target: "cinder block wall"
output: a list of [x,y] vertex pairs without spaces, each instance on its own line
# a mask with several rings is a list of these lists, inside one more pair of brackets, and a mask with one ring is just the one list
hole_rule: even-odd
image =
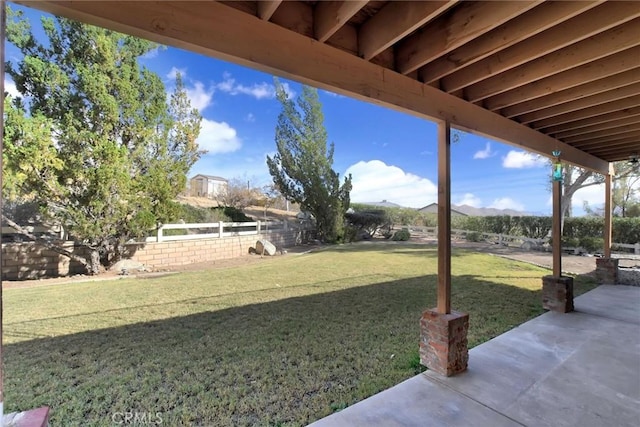
[[[272,242],[278,249],[295,246],[298,230],[288,230],[286,231],[269,231],[256,235],[239,236],[207,239],[163,242],[157,243],[153,242],[129,245],[130,259],[143,263],[147,267],[154,269],[176,265],[182,265],[233,258],[249,254],[249,248],[254,247],[257,240],[266,239]],[[20,280],[62,276],[85,273],[85,268],[78,263],[32,242],[2,244],[2,280]],[[87,249],[69,242],[63,246],[67,250],[81,254]]]
[[[57,253],[43,247],[32,242],[26,242],[22,243],[12,243],[2,244],[2,280],[13,280],[36,279],[46,277],[51,277],[64,276],[72,274],[77,274],[85,272],[84,267],[79,263]],[[84,255],[87,248],[79,246],[75,246],[73,242],[66,242],[61,246],[65,249],[73,253]]]

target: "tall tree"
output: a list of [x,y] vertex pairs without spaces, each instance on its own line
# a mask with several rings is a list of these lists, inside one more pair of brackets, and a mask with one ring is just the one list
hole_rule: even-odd
[[[70,254],[58,247],[58,251],[81,261],[90,273],[98,273],[101,264],[108,265],[122,256],[127,240],[143,235],[178,213],[174,197],[185,187],[187,172],[200,155],[196,141],[200,128],[201,116],[190,105],[181,78],[177,77],[175,90],[168,101],[165,87],[158,75],[139,65],[138,58],[157,47],[150,42],[62,18],[42,18],[42,25],[49,42],[42,43],[36,39],[29,23],[20,12],[10,12],[6,38],[24,54],[18,63],[7,62],[7,71],[24,97],[7,104],[5,138],[5,162],[3,197],[28,199],[39,204],[44,217],[65,227],[70,236],[90,249],[87,257]],[[2,218],[17,226],[10,218]]]
[[[563,184],[563,191],[561,203],[561,208],[562,218],[568,217],[572,216],[572,202],[574,194],[580,189],[595,185],[601,185],[604,181],[604,177],[592,171],[584,169],[571,165],[565,165]],[[614,167],[616,174],[614,178],[614,185],[620,181],[632,177],[638,173],[637,169],[632,165],[627,162],[615,162]]]
[[327,137],[321,105],[316,89],[304,85],[301,95],[294,102],[276,80],[277,97],[282,106],[275,132],[277,152],[273,157],[267,157],[267,164],[275,186],[282,194],[287,199],[300,204],[302,210],[310,212],[316,220],[316,227],[319,238],[325,241],[334,242],[342,238],[344,223],[344,215],[350,204],[351,178],[350,174],[341,185],[339,174],[332,169],[333,164],[334,144],[327,145]]

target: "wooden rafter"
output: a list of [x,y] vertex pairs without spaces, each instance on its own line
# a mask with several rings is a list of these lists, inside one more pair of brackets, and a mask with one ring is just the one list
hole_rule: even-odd
[[316,4],[314,12],[314,34],[316,39],[322,42],[326,41],[344,25],[363,7],[369,2],[366,0],[351,0],[347,1],[321,1]]
[[634,129],[618,134],[605,136],[598,138],[594,138],[584,142],[577,142],[572,144],[572,146],[585,148],[589,147],[595,151],[601,150],[605,151],[613,147],[617,147],[624,144],[629,141],[637,141],[640,136],[640,130]]
[[579,129],[584,129],[591,126],[596,126],[634,117],[638,118],[640,115],[640,106],[627,108],[622,110],[583,119],[578,119],[574,121],[564,123],[557,125],[551,125],[544,129],[546,133],[554,135],[560,132],[572,131]]
[[527,101],[575,87],[626,71],[638,68],[638,58],[640,54],[640,47],[635,47],[603,58],[531,83],[526,86],[515,89],[490,98],[484,101],[485,108],[493,111],[519,103]]
[[455,4],[459,0],[448,0],[446,1],[434,1],[424,2],[412,1],[390,2],[375,15],[361,25],[358,36],[359,55],[367,60],[371,59],[381,52],[444,12]]
[[[610,46],[616,46],[615,42],[609,41],[607,36],[603,36],[591,42],[577,43],[615,27],[640,15],[640,7],[632,3],[615,4],[605,3],[569,20],[566,25],[558,25],[500,52],[500,54],[488,58],[442,79],[441,83],[442,89],[449,92],[472,85],[495,75],[490,81],[496,84],[500,84],[495,79],[507,71],[526,64],[527,68],[532,67],[531,62],[543,57],[543,60],[535,63],[538,68],[533,68],[533,73],[546,74],[562,71],[562,67],[551,60],[566,60],[567,54],[578,48],[585,58],[590,58],[586,49],[602,47],[596,44],[602,42]],[[481,85],[475,92],[493,94]],[[564,52],[552,57],[548,55],[559,50]],[[589,59],[581,59],[582,64]],[[550,60],[544,62],[544,56]],[[599,55],[606,56],[606,52]],[[474,100],[478,96],[474,94]]]
[[621,99],[616,101],[606,103],[576,111],[551,117],[531,123],[531,127],[535,129],[540,129],[549,127],[555,125],[593,117],[634,107],[640,105],[640,97],[636,96]]
[[457,48],[517,16],[538,5],[541,1],[504,1],[500,2],[465,2],[451,14],[445,15],[418,33],[402,41],[398,47],[396,59],[397,70],[404,74],[414,71],[429,62]]
[[276,10],[282,1],[283,0],[263,0],[257,2],[257,9],[259,18],[265,20],[269,20]]
[[562,141],[572,145],[575,147],[589,146],[588,141],[597,140],[601,138],[614,137],[618,138],[628,133],[640,131],[640,124],[635,123],[630,126],[621,126],[610,129],[601,130],[596,132],[592,132],[584,135],[574,136],[567,138],[563,138]]
[[549,28],[559,24],[601,3],[601,1],[561,2],[548,2],[538,6],[507,22],[495,29],[476,38],[447,54],[427,64],[420,69],[420,77],[423,82],[431,83],[453,72],[475,63],[489,56],[505,49],[531,37]]
[[550,107],[573,101],[588,96],[594,95],[612,90],[632,84],[640,82],[640,69],[633,69],[624,72],[565,90],[518,104],[505,108],[500,111],[501,115],[509,118]]
[[540,120],[591,107],[629,97],[638,97],[640,94],[640,83],[636,83],[613,90],[582,98],[569,102],[557,105],[519,116],[516,119],[521,123],[529,123]]
[[576,129],[555,133],[553,137],[563,140],[570,137],[588,134],[602,130],[623,129],[627,126],[636,124],[640,121],[637,116],[629,116],[614,120],[607,122],[601,123]]

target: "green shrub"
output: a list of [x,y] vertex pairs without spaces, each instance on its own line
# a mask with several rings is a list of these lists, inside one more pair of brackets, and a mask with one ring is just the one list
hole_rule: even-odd
[[579,240],[579,246],[585,249],[587,252],[592,253],[602,252],[604,247],[604,239],[597,237],[584,237]]
[[396,231],[393,235],[392,238],[393,241],[408,241],[410,238],[410,233],[408,229],[404,229]]
[[483,241],[483,238],[481,233],[476,231],[470,231],[472,232],[467,232],[465,236],[466,241],[471,242],[479,242]]
[[[356,233],[354,237],[357,237],[357,233],[364,232],[371,236],[379,232],[384,235],[385,231],[390,232],[392,224],[387,212],[381,209],[368,209],[370,210],[365,210],[346,213],[345,217],[348,227],[354,228]],[[349,232],[349,236],[354,233]]]

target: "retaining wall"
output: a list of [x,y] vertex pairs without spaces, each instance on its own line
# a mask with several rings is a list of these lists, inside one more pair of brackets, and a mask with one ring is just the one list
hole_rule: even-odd
[[[295,229],[289,230],[267,231],[259,234],[206,239],[130,244],[128,248],[131,254],[130,259],[140,262],[151,269],[233,258],[248,254],[250,248],[254,247],[257,240],[266,239],[272,242],[278,249],[294,246],[301,232]],[[85,273],[84,267],[78,263],[32,242],[24,243],[10,243],[2,244],[2,280],[20,280],[62,276]],[[87,249],[69,242],[62,245],[68,250],[82,255]]]

